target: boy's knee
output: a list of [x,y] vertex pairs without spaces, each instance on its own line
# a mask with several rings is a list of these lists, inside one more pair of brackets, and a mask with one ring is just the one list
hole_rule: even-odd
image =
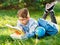
[[37,37],[43,37],[45,34],[45,29],[42,27],[37,27],[36,30],[35,35],[36,33]]
[[52,32],[47,32],[48,35],[56,35],[58,32],[57,28],[56,30],[50,31]]
[[56,33],[53,34],[57,34],[58,33],[58,29],[57,28],[54,32]]

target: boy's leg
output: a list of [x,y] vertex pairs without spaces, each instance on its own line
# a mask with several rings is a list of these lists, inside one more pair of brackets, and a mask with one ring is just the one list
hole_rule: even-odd
[[56,24],[57,24],[56,17],[55,19],[54,13],[55,12],[51,11],[50,12],[51,21]]
[[55,35],[58,31],[57,27],[55,26],[57,25],[51,22],[49,22],[43,19],[39,19],[38,22],[39,26],[41,26],[45,28],[46,32],[46,34],[53,35]]
[[48,14],[48,12],[46,10],[43,15],[43,19],[46,19]]

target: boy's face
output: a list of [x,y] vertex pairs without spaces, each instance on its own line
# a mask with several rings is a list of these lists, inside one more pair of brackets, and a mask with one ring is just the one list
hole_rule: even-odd
[[29,19],[28,17],[26,18],[19,17],[19,21],[24,25],[26,25]]

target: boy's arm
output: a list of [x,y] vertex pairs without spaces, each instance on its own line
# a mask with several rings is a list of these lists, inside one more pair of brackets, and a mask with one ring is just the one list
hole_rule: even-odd
[[35,29],[37,28],[38,24],[35,20],[31,25],[30,28],[29,33],[28,33],[25,35],[29,38],[34,36],[35,34]]
[[34,32],[38,25],[35,21],[31,26],[30,29],[31,30],[28,32],[31,32],[29,33]]
[[22,27],[19,20],[17,22],[17,26],[16,27],[20,28],[22,31]]

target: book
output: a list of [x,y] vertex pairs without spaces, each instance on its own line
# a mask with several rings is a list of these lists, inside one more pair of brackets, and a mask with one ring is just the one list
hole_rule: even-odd
[[8,24],[5,25],[10,28],[15,32],[13,33],[16,33],[18,35],[24,35],[24,31],[22,30],[18,27],[17,26],[15,27]]

